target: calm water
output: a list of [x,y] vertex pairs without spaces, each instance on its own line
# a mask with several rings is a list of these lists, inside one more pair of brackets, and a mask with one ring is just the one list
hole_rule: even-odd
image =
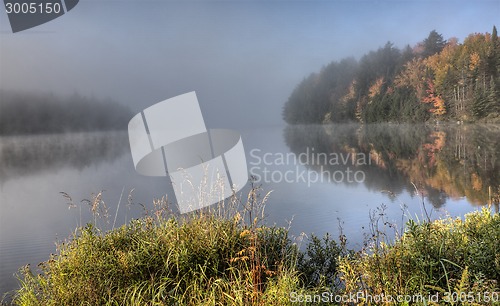
[[[352,248],[360,248],[368,231],[370,214],[378,214],[377,208],[384,207],[387,219],[400,227],[409,216],[423,218],[426,211],[433,219],[444,215],[461,216],[493,201],[492,209],[498,209],[496,202],[500,180],[500,125],[444,125],[436,126],[387,124],[366,126],[352,125],[308,126],[260,129],[241,131],[250,172],[263,188],[263,192],[273,190],[266,209],[268,223],[291,227],[292,235],[299,236],[302,232],[322,235],[327,232],[338,235],[340,222]],[[0,137],[0,292],[5,293],[17,287],[14,275],[19,267],[28,264],[35,266],[56,251],[55,242],[68,238],[78,225],[93,220],[85,204],[79,202],[103,190],[103,199],[107,205],[110,223],[102,226],[110,228],[115,219],[118,226],[144,213],[143,205],[148,209],[152,208],[152,200],[174,192],[166,178],[143,177],[134,172],[126,132],[9,137]],[[68,193],[77,207],[69,209],[68,201],[60,192]],[[127,199],[132,188],[132,201],[129,206]],[[422,196],[425,203],[425,211],[422,205]]]

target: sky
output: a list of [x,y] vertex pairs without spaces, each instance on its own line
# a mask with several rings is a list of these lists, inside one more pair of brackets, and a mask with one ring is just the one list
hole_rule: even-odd
[[5,11],[0,11],[0,89],[49,92],[63,95],[79,94],[102,99],[112,99],[129,106],[135,112],[168,98],[195,90],[208,128],[245,128],[283,125],[280,111],[296,85],[305,77],[333,61],[352,56],[358,59],[364,54],[381,47],[388,41],[401,49],[408,44],[412,46],[426,38],[430,31],[436,29],[444,38],[457,37],[461,42],[469,34],[491,32],[493,25],[500,26],[500,1],[423,1],[397,0],[383,1],[225,1],[81,0],[75,8],[61,17],[39,26],[22,32],[12,33]]

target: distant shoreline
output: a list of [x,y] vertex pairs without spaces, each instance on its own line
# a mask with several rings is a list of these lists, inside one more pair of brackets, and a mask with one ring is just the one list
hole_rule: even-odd
[[431,31],[426,39],[412,47],[408,45],[402,49],[396,48],[390,41],[377,50],[368,52],[359,60],[347,58],[329,63],[318,72],[312,73],[301,81],[292,92],[283,109],[283,120],[289,124],[306,123],[339,123],[349,121],[364,123],[395,122],[407,122],[411,123],[440,121],[500,123],[500,43],[495,25],[491,33],[471,33],[462,43],[453,37],[446,40],[436,31]]
[[69,96],[64,96],[47,93],[20,92],[0,90],[0,136],[17,135],[56,134],[69,132],[111,131],[126,130],[128,122],[133,114],[129,108],[113,100],[102,100],[86,97],[76,94]]

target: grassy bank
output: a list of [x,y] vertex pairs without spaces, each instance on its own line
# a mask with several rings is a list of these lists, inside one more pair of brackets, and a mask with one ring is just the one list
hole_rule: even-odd
[[[58,245],[58,253],[39,266],[37,272],[28,267],[21,268],[19,277],[21,285],[13,297],[13,304],[18,305],[245,305],[336,304],[335,299],[344,298],[344,304],[381,304],[372,297],[405,295],[420,296],[425,298],[416,304],[433,304],[431,296],[439,297],[440,305],[448,298],[472,297],[477,305],[491,304],[499,294],[500,266],[500,216],[486,209],[466,215],[464,219],[448,219],[420,222],[408,221],[404,233],[393,240],[387,239],[385,233],[377,228],[378,220],[372,220],[371,234],[362,250],[355,251],[346,249],[346,237],[340,236],[337,242],[328,236],[320,238],[312,235],[303,250],[289,237],[287,229],[262,224],[263,201],[259,201],[254,188],[246,202],[199,212],[188,216],[176,217],[166,214],[161,201],[156,202],[156,211],[119,228],[104,233],[92,224],[79,228],[71,239]],[[357,298],[348,302],[349,294],[353,297],[364,295],[367,299]]]

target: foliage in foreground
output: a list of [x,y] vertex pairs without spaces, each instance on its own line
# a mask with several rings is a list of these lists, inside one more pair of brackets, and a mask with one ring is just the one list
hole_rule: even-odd
[[[364,291],[372,295],[399,296],[409,295],[427,297],[436,294],[441,302],[458,297],[465,301],[470,298],[471,303],[463,303],[467,305],[487,305],[495,301],[500,304],[498,280],[500,280],[500,215],[491,213],[488,209],[485,209],[467,214],[464,220],[448,218],[429,222],[417,223],[411,219],[407,224],[406,230],[402,237],[390,244],[380,241],[371,245],[368,249],[353,256],[340,258],[339,273],[344,282],[346,293]],[[489,296],[490,302],[485,301]],[[479,296],[483,298],[481,302]]]
[[[337,296],[355,296],[359,293],[374,296],[420,295],[425,298],[431,295],[438,295],[442,303],[446,297],[459,296],[463,293],[493,297],[499,293],[500,265],[500,215],[484,210],[467,214],[464,220],[447,218],[435,221],[408,222],[404,234],[394,240],[387,239],[386,232],[377,228],[380,219],[372,219],[371,235],[365,247],[357,252],[347,250],[345,237],[341,235],[339,244],[328,236],[321,238],[312,235],[304,252],[289,238],[287,229],[260,225],[249,210],[224,216],[210,212],[198,213],[185,218],[164,217],[159,212],[155,217],[147,216],[104,234],[95,226],[89,225],[78,230],[73,239],[59,245],[59,253],[40,265],[40,274],[34,274],[28,266],[20,270],[21,287],[15,294],[13,303],[17,305],[253,305],[328,304],[321,294],[327,291]],[[343,301],[347,304],[376,305],[366,300]],[[315,303],[307,303],[307,296],[315,299]],[[433,304],[427,299],[416,304]],[[495,304],[482,301],[478,304]]]
[[[27,269],[23,270],[23,287],[19,292],[17,300],[19,304],[32,305],[76,305],[129,304],[140,305],[147,304],[170,305],[175,303],[184,304],[200,304],[211,301],[217,301],[221,304],[249,304],[254,298],[255,286],[265,286],[268,277],[275,275],[285,269],[282,243],[287,243],[286,232],[277,228],[258,227],[254,231],[239,229],[236,222],[216,219],[206,216],[181,225],[172,219],[156,225],[149,219],[137,220],[128,225],[104,235],[98,235],[91,226],[87,226],[77,237],[67,244],[61,246],[60,254],[41,264],[42,275],[35,276]],[[255,241],[268,241],[273,241],[263,245],[257,245]],[[258,258],[254,257],[257,252],[265,256]]]
[[246,214],[218,215],[213,211],[198,212],[185,218],[177,217],[165,217],[164,210],[159,210],[152,216],[147,216],[105,233],[91,223],[77,231],[69,242],[59,244],[59,253],[40,265],[41,274],[35,275],[28,266],[21,269],[21,286],[14,298],[14,303],[20,305],[199,305],[207,304],[230,305],[245,305],[263,302],[267,299],[276,299],[278,294],[288,291],[285,287],[294,282],[297,277],[292,267],[297,249],[291,242],[285,229],[258,225],[256,217],[249,225],[245,225]]

